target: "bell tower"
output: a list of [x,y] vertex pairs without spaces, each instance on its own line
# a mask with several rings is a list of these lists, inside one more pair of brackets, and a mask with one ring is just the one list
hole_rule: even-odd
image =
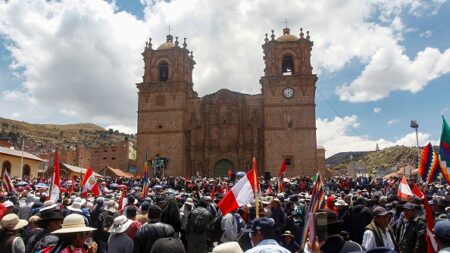
[[317,76],[312,73],[311,54],[313,43],[310,39],[309,32],[305,35],[302,28],[298,37],[290,33],[290,29],[285,27],[281,36],[276,39],[273,29],[269,40],[267,33],[264,42],[263,47],[265,65],[264,74],[259,81],[262,87],[264,118],[264,168],[274,175],[278,174],[282,162],[285,158],[287,165],[286,176],[304,175],[311,175],[317,173],[317,148],[315,114],[315,93]]
[[[189,101],[198,97],[197,93],[193,91],[192,73],[195,63],[192,52],[187,49],[186,37],[182,45],[178,42],[178,37],[173,38],[169,33],[164,43],[160,45],[157,49],[153,49],[151,39],[146,44],[144,52],[142,53],[145,65],[144,70],[143,82],[136,84],[138,89],[137,160],[138,174],[142,175],[145,160],[151,160],[158,156],[168,159],[166,171],[170,171],[170,175],[185,175],[184,169],[187,168],[188,162],[186,137],[185,132],[187,105]],[[152,170],[148,174],[153,175]]]

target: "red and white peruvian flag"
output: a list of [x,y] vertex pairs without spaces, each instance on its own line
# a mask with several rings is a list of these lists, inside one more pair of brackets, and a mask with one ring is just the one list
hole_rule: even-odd
[[16,191],[12,182],[10,178],[6,169],[5,170],[3,175],[2,186],[3,190],[8,193],[15,193]]
[[99,185],[91,168],[89,167],[84,178],[83,177],[81,192],[81,196],[83,197],[87,197],[87,195],[88,191],[93,192],[91,193],[95,196],[99,196],[100,194],[100,192]]
[[404,175],[399,185],[398,190],[397,196],[401,199],[404,200],[409,200],[414,197],[414,195],[410,188],[408,184],[405,176]]
[[57,203],[58,199],[59,201],[61,191],[61,187],[60,182],[61,184],[60,175],[60,171],[58,155],[58,150],[55,150],[54,169],[52,177],[52,181],[50,187],[50,191],[49,200],[53,201],[53,203]]
[[246,177],[244,177],[235,184],[232,188],[219,203],[218,206],[224,215],[234,210],[255,200],[256,194],[254,191],[256,185],[256,189],[259,189],[259,182],[257,178],[257,173],[255,164],[257,163],[254,161],[253,169],[247,172]]

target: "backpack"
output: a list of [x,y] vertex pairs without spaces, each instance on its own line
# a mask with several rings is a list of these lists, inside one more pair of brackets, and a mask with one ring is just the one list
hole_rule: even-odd
[[218,214],[212,221],[211,223],[210,230],[210,239],[212,242],[219,241],[223,233],[223,230],[221,224],[222,219],[223,215],[222,214]]
[[191,224],[194,232],[197,233],[201,233],[206,232],[209,228],[209,221],[207,216],[203,210],[199,208],[195,208],[190,214],[192,219]]

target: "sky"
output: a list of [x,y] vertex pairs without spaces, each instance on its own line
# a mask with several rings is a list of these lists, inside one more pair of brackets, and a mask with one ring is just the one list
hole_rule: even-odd
[[194,89],[202,96],[213,93],[222,88],[249,94],[260,94],[259,80],[264,70],[262,46],[265,35],[273,29],[277,37],[281,35],[286,20],[291,33],[298,36],[301,28],[309,32],[314,45],[312,52],[313,72],[318,75],[316,94],[317,145],[325,147],[327,157],[342,151],[365,151],[397,145],[416,146],[416,134],[410,126],[410,120],[417,120],[419,145],[438,144],[441,132],[442,114],[449,120],[450,94],[450,3],[446,0],[315,0],[188,0],[163,1],[153,0],[67,0],[55,1],[33,0],[0,0],[0,117],[36,123],[49,123],[62,124],[87,122],[128,133],[135,133],[137,126],[137,89],[135,84],[142,81],[144,63],[141,54],[150,37],[155,48],[164,42],[170,25],[172,35],[187,39],[188,49],[193,51],[196,64],[193,75]]

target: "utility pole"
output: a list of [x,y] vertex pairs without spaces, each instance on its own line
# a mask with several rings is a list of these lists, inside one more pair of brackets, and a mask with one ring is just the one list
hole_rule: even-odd
[[20,179],[21,177],[23,181],[23,166],[24,150],[24,134],[22,134],[22,140],[21,155],[20,170],[19,168],[20,175],[19,173]]
[[[418,128],[419,126],[416,120],[411,120],[410,125],[411,128],[415,129],[416,137],[417,153],[417,158],[416,167],[417,169],[419,165],[420,155],[420,151],[418,137]],[[411,180],[411,171],[409,177]]]

